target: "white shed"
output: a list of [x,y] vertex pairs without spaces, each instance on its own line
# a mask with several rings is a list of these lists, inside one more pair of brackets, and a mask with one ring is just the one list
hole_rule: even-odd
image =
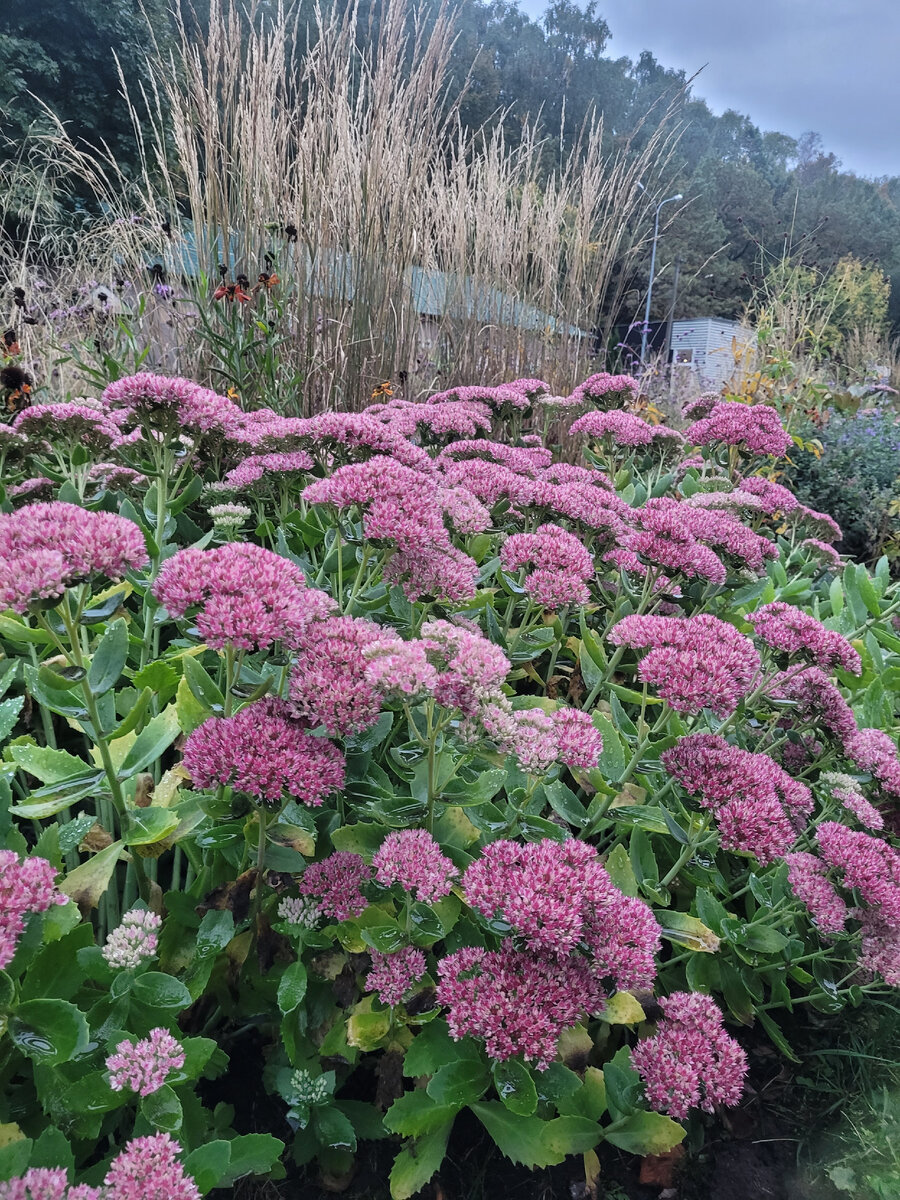
[[675,369],[691,373],[701,387],[719,387],[736,375],[741,376],[748,368],[748,358],[756,343],[755,333],[746,326],[734,321],[711,317],[703,317],[692,320],[680,320],[672,322],[670,360]]

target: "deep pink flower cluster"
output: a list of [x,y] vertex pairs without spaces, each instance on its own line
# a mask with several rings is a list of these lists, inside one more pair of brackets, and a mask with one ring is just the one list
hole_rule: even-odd
[[481,432],[490,432],[492,421],[492,411],[488,404],[478,401],[442,401],[419,403],[394,398],[388,404],[367,406],[366,414],[376,417],[401,436],[411,438],[418,435],[431,439],[454,437],[474,438]]
[[828,878],[828,869],[825,863],[815,855],[805,852],[795,852],[784,855],[788,868],[788,883],[793,893],[809,910],[812,919],[822,933],[833,933],[842,930],[845,926],[848,913],[847,907]]
[[839,525],[829,514],[818,512],[798,503],[794,511],[794,518],[797,524],[802,526],[814,537],[829,543],[839,542],[842,538],[842,531]]
[[[764,573],[766,559],[777,558],[778,550],[775,543],[749,529],[734,514],[667,498],[649,499],[643,508],[637,511],[638,518],[645,529],[654,529],[649,514],[665,513],[673,515],[689,537],[727,557],[736,566],[750,569],[758,574]],[[628,541],[632,548],[639,550],[648,558],[653,559],[646,546],[642,550],[639,538],[632,537]],[[670,536],[679,537],[676,524]],[[708,573],[701,569],[696,573],[710,577]],[[671,568],[673,557],[663,565]],[[714,493],[705,495],[722,495]]]
[[385,578],[402,584],[409,599],[415,600],[424,595],[438,595],[454,600],[469,599],[474,593],[477,564],[452,544],[444,515],[461,514],[466,533],[485,528],[490,519],[486,508],[462,501],[457,491],[446,488],[439,476],[407,467],[391,458],[379,456],[362,463],[350,464],[309,485],[302,494],[307,502],[332,505],[339,509],[355,506],[363,511],[363,531],[369,540],[396,550],[385,569]]
[[364,654],[367,647],[378,643],[383,637],[383,631],[373,623],[362,619],[336,616],[308,625],[298,638],[296,659],[289,686],[289,698],[294,713],[314,726],[323,725],[332,737],[351,735],[368,728],[378,719],[381,707],[381,696],[378,689],[367,679]]
[[860,952],[858,962],[861,969],[881,976],[885,983],[893,987],[900,987],[900,929],[881,920],[873,913],[866,913],[862,915],[860,932],[861,938]]
[[809,667],[799,670],[793,669],[776,677],[770,692],[771,697],[791,700],[794,706],[782,723],[789,727],[796,720],[817,725],[820,730],[826,730],[844,744],[857,732],[855,716],[837,686],[830,677],[817,667]]
[[68,1185],[66,1171],[61,1168],[30,1168],[22,1177],[0,1182],[0,1200],[200,1200],[201,1193],[191,1177],[187,1176],[177,1156],[181,1148],[166,1132],[133,1140],[111,1161],[103,1186]]
[[18,940],[24,929],[26,916],[32,912],[45,912],[52,904],[67,904],[68,897],[59,893],[53,884],[57,871],[46,859],[34,856],[21,860],[14,851],[0,848],[0,969],[5,968],[13,958]]
[[322,913],[341,921],[360,915],[369,904],[361,889],[372,880],[372,873],[361,855],[345,851],[336,851],[323,860],[308,864],[300,881],[299,890],[301,895],[315,897],[319,902],[319,908]]
[[896,796],[900,796],[900,761],[898,757],[897,747],[890,735],[880,729],[867,728],[856,731],[845,740],[845,753],[860,769],[871,773],[884,790]]
[[819,539],[810,537],[802,540],[801,546],[806,549],[809,555],[820,560],[823,567],[836,573],[843,569],[843,561],[840,554],[829,544]]
[[752,455],[773,455],[779,457],[785,455],[792,444],[791,436],[786,433],[776,410],[770,406],[760,405],[751,406],[735,402],[724,402],[714,405],[708,415],[692,423],[686,432],[686,439],[694,446],[707,446],[718,443],[737,447]]
[[659,925],[646,903],[625,896],[615,887],[593,847],[572,838],[560,843],[546,839],[525,845],[503,840],[489,844],[468,868],[462,881],[467,902],[490,920],[502,920],[534,952],[561,958],[584,949],[597,979],[613,980],[613,990],[651,986],[656,973],[654,957],[660,946]]
[[753,753],[729,744],[721,735],[699,733],[686,736],[661,756],[662,764],[688,791],[698,795],[702,804],[716,814],[723,849],[754,854],[762,864],[784,855],[796,839],[793,818],[808,816],[813,808],[812,794],[806,785],[791,778],[769,755]]
[[837,822],[830,821],[819,825],[816,835],[821,855],[828,865],[842,872],[844,888],[857,889],[866,904],[876,910],[875,916],[893,928],[900,928],[900,853],[882,839],[860,831],[855,831]]
[[573,390],[570,398],[576,403],[600,407],[617,408],[627,403],[636,401],[640,395],[640,384],[630,376],[621,374],[614,375],[601,371],[591,376]]
[[181,1069],[185,1061],[184,1052],[179,1042],[164,1028],[157,1027],[151,1030],[149,1036],[134,1043],[124,1039],[117,1045],[115,1053],[106,1058],[106,1067],[110,1077],[110,1087],[115,1091],[130,1090],[143,1097],[149,1095],[162,1087],[170,1073]]
[[594,439],[608,438],[614,445],[625,447],[644,447],[659,443],[683,444],[683,438],[678,432],[659,425],[655,426],[634,414],[620,410],[615,409],[606,411],[591,411],[575,420],[569,428],[569,434],[573,436],[583,436]]
[[541,446],[518,446],[486,439],[455,441],[439,453],[436,461],[440,469],[447,471],[448,464],[462,460],[482,460],[499,464],[518,474],[535,478],[552,464],[552,452]]
[[861,667],[860,656],[848,640],[835,631],[828,629],[812,615],[799,608],[781,601],[764,605],[748,616],[758,638],[777,651],[790,656],[800,655],[810,660],[823,671],[832,671],[839,668],[860,675]]
[[165,427],[173,430],[185,430],[193,434],[228,434],[241,423],[243,415],[239,406],[229,399],[184,378],[163,376],[150,373],[140,373],[112,382],[102,394],[101,400],[109,409],[124,409],[126,428],[146,424],[154,428]]
[[441,851],[440,847],[430,833],[422,829],[406,829],[390,833],[372,859],[376,880],[387,887],[397,882],[404,891],[411,893],[417,902],[431,903],[450,893],[453,879],[458,875],[457,867]]
[[115,514],[89,511],[71,503],[55,501],[28,505],[11,514],[0,514],[0,606],[23,614],[33,601],[52,600],[62,596],[66,588],[95,577],[118,580],[129,570],[137,570],[149,562],[144,536],[136,524]]
[[557,525],[548,523],[542,525],[533,533],[514,534],[506,539],[501,550],[501,564],[508,573],[529,565],[534,568],[526,575],[524,583],[526,593],[537,603],[549,609],[586,603],[590,596],[588,585],[594,570],[592,556],[580,540]]
[[258,482],[269,483],[271,476],[292,478],[312,470],[313,462],[311,456],[304,450],[249,455],[224,475],[224,483],[237,490],[251,490]]
[[230,786],[261,801],[278,802],[285,793],[310,806],[318,806],[329,793],[343,789],[345,772],[343,757],[335,745],[325,738],[312,736],[302,725],[288,716],[284,703],[271,697],[249,705],[232,717],[209,719],[190,734],[184,748],[184,765],[196,788],[212,788],[218,785]]
[[431,661],[440,674],[435,690],[435,699],[446,708],[458,708],[465,716],[473,715],[483,703],[495,697],[511,668],[511,664],[501,649],[492,643],[482,633],[439,619],[424,622],[422,629],[422,637]]
[[717,584],[724,583],[727,575],[725,565],[716,553],[698,539],[692,530],[698,518],[707,515],[677,503],[659,503],[652,500],[642,508],[634,511],[633,516],[638,528],[628,533],[624,541],[624,548],[653,565],[660,566],[674,575],[681,574],[690,578],[696,576]]
[[83,403],[72,402],[34,405],[22,411],[12,424],[16,431],[29,439],[33,452],[39,450],[42,442],[82,445],[96,451],[108,449],[120,441],[121,433],[119,428],[102,410]]
[[773,482],[761,476],[751,476],[740,481],[739,485],[741,489],[753,495],[760,501],[763,511],[771,516],[778,514],[785,515],[791,513],[799,507],[799,502],[794,494],[787,487]]
[[212,549],[189,548],[179,551],[164,562],[153,589],[156,597],[172,617],[182,617],[197,607],[196,623],[201,636],[213,649],[222,650],[228,645],[247,650],[265,649],[279,640],[291,647],[298,644],[308,623],[326,617],[334,606],[325,593],[306,586],[304,575],[294,563],[258,545],[249,543],[229,543]]
[[467,1035],[483,1040],[488,1056],[499,1062],[520,1055],[543,1071],[556,1057],[559,1034],[576,1023],[585,1012],[594,1013],[602,1010],[605,997],[585,958],[573,956],[561,959],[515,949],[508,942],[498,951],[466,947],[438,962],[437,1001],[448,1008],[447,1020],[452,1038],[458,1040]]
[[718,716],[728,716],[748,692],[760,666],[759,656],[751,641],[729,624],[706,613],[688,618],[636,615],[623,618],[610,630],[609,639],[613,644],[648,650],[639,667],[639,678],[653,687],[678,712],[696,713],[708,707]]
[[664,1013],[653,1036],[641,1041],[631,1054],[632,1063],[644,1082],[648,1104],[657,1111],[664,1111],[677,1118],[686,1118],[690,1109],[697,1107],[712,1113],[717,1105],[732,1107],[739,1103],[748,1066],[746,1055],[740,1046],[724,1029],[722,1014],[712,998],[704,994],[679,992],[658,1001]]
[[733,512],[749,511],[754,513],[764,511],[763,503],[757,496],[741,487],[737,487],[730,490],[720,490],[694,493],[684,501],[685,505],[690,508],[722,510]]
[[478,403],[488,405],[497,412],[528,409],[530,402],[529,395],[525,385],[535,381],[522,380],[515,384],[500,385],[496,387],[481,385],[458,386],[430,396],[425,403],[436,405],[442,405],[448,403]]
[[422,950],[412,946],[406,946],[391,954],[384,954],[376,950],[370,950],[372,966],[366,978],[365,985],[366,990],[376,992],[380,1001],[384,1004],[391,1006],[399,1004],[412,985],[424,976],[426,969],[426,961]]

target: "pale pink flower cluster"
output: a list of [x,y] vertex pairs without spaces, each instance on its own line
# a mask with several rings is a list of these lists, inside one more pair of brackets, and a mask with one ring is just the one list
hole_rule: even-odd
[[657,688],[660,696],[679,712],[696,713],[708,707],[718,716],[729,716],[748,692],[760,668],[759,656],[751,641],[731,625],[708,614],[687,618],[636,615],[623,618],[610,630],[609,639],[613,644],[649,650],[641,661],[638,674],[641,680]]
[[294,713],[314,726],[322,725],[332,737],[347,736],[369,728],[379,717],[382,699],[379,689],[367,679],[364,656],[366,648],[380,642],[384,635],[380,627],[366,620],[346,616],[330,618],[307,626],[298,637],[296,658],[289,685],[289,699]]
[[881,976],[885,983],[893,987],[900,987],[900,928],[888,924],[873,914],[867,913],[862,916],[860,933],[861,937],[860,951],[858,962],[861,969]]
[[541,446],[518,446],[486,439],[457,440],[440,452],[436,461],[440,469],[447,471],[449,463],[465,460],[482,460],[502,465],[517,474],[535,478],[552,464],[552,451]]
[[829,543],[839,542],[842,538],[842,531],[839,525],[829,514],[818,512],[798,503],[793,514],[793,519],[814,537]]
[[[678,554],[683,554],[694,571],[685,570],[685,574],[696,573],[717,582],[724,582],[724,567],[721,562],[722,555],[736,567],[747,568],[760,575],[764,572],[766,560],[778,557],[777,546],[770,540],[752,531],[731,513],[668,498],[651,499],[636,514],[644,530],[649,530],[659,539],[670,537],[678,548],[665,554],[648,542],[642,542],[641,535],[629,537],[627,544],[652,561],[658,561],[671,570],[677,570]],[[698,558],[693,541],[718,551],[718,566],[712,566],[712,559]],[[671,521],[671,525],[659,520],[664,513]]]
[[184,378],[163,376],[150,373],[140,373],[112,382],[102,394],[101,401],[111,410],[123,409],[126,427],[148,426],[173,431],[187,431],[194,434],[228,434],[241,423],[243,414],[239,406],[229,399]]
[[587,603],[590,596],[588,584],[593,575],[594,569],[592,556],[580,540],[557,525],[548,523],[540,526],[532,533],[515,534],[507,538],[501,549],[501,564],[504,570],[510,572],[526,566],[532,566],[524,581],[525,592],[538,604],[548,608],[556,608]]
[[157,934],[162,922],[159,915],[145,909],[133,909],[123,915],[121,922],[107,937],[102,953],[105,960],[113,968],[134,970],[155,956],[158,946]]
[[179,618],[197,610],[195,620],[200,634],[209,646],[220,651],[229,645],[244,650],[266,649],[278,640],[291,647],[297,645],[308,622],[326,617],[334,605],[325,593],[306,586],[304,575],[294,563],[258,545],[247,543],[230,543],[213,549],[184,548],[164,562],[153,588],[154,594],[172,617]]
[[559,1035],[575,1024],[583,1014],[601,1012],[605,996],[585,957],[571,956],[560,959],[515,948],[507,941],[499,951],[468,947],[457,951],[438,962],[437,1002],[448,1009],[447,1019],[451,1035],[456,1041],[467,1035],[484,1041],[487,1055],[498,1062],[520,1055],[542,1071],[556,1058]]
[[433,694],[439,683],[439,673],[429,660],[426,644],[419,640],[405,641],[396,635],[386,634],[366,647],[363,652],[365,663],[365,678],[378,692],[387,697],[399,699],[404,702],[412,702]]
[[557,761],[572,768],[591,769],[597,767],[603,747],[602,737],[587,713],[571,708],[561,708],[549,714],[540,708],[514,710],[508,699],[501,694],[492,698],[480,708],[478,715],[479,725],[503,753],[513,755],[526,772],[533,775],[544,775]]
[[328,794],[343,789],[345,774],[343,755],[327,738],[313,736],[303,725],[290,718],[282,701],[266,698],[247,706],[231,717],[209,719],[191,733],[184,747],[183,762],[196,788],[213,788],[218,785],[229,786],[260,801],[278,802],[286,793],[309,806],[319,806]]
[[118,426],[101,410],[75,402],[34,405],[22,411],[12,423],[16,431],[29,439],[33,453],[40,451],[42,443],[67,443],[71,446],[82,445],[96,451],[109,449],[121,440],[121,432]]
[[89,467],[88,478],[91,482],[100,483],[105,489],[122,491],[126,489],[147,486],[150,482],[145,475],[133,469],[110,462],[101,462]]
[[299,883],[300,895],[317,898],[321,913],[341,921],[360,915],[369,904],[361,889],[372,880],[372,873],[362,856],[348,851],[336,851],[322,861],[308,864]]
[[812,919],[822,933],[837,933],[845,927],[848,914],[847,906],[828,878],[828,869],[825,863],[815,855],[805,852],[795,852],[784,855],[788,868],[788,883],[793,893],[809,910]]
[[67,587],[99,577],[117,581],[129,570],[138,570],[149,561],[144,537],[136,524],[115,514],[90,511],[69,503],[56,501],[28,505],[13,513],[0,515],[0,607],[24,613],[32,601],[53,600],[62,596]]
[[529,400],[533,402],[550,392],[550,385],[544,380],[526,377],[516,379],[505,385],[515,391],[524,394]]
[[777,514],[786,515],[798,509],[799,502],[794,494],[786,487],[771,481],[761,476],[752,476],[740,481],[739,485],[741,489],[755,496],[760,502],[765,513],[771,516]]
[[201,1194],[192,1178],[186,1175],[177,1157],[181,1148],[166,1132],[131,1140],[112,1161],[103,1184],[97,1188],[88,1184],[68,1186],[66,1170],[59,1168],[30,1168],[22,1177],[0,1182],[0,1200],[200,1200]]
[[843,568],[843,560],[840,554],[828,543],[816,538],[807,538],[801,541],[801,546],[806,549],[810,557],[819,559],[824,568],[837,573]]
[[747,617],[758,638],[776,651],[789,656],[801,655],[825,672],[840,669],[860,675],[861,663],[859,654],[846,638],[835,631],[828,629],[812,615],[799,608],[781,601],[776,601],[761,607]]
[[492,421],[492,412],[488,404],[477,401],[440,401],[420,403],[393,398],[389,403],[367,406],[366,415],[376,416],[399,435],[409,438],[420,436],[429,440],[460,437],[473,438],[482,432],[490,432]]
[[313,461],[310,455],[304,451],[277,452],[247,456],[225,474],[223,482],[235,490],[251,490],[261,481],[265,484],[271,482],[271,476],[291,478],[310,472],[313,466]]
[[792,778],[768,755],[750,752],[729,744],[721,735],[698,733],[686,736],[660,756],[664,767],[686,790],[699,796],[701,803],[716,815],[723,849],[753,854],[762,863],[767,863],[787,852],[796,839],[794,819],[809,816],[813,807],[812,793],[806,785]]
[[151,1030],[149,1036],[134,1043],[124,1040],[117,1044],[115,1053],[106,1058],[106,1067],[110,1077],[110,1087],[115,1091],[130,1090],[143,1097],[151,1094],[162,1087],[170,1073],[181,1069],[185,1061],[184,1052],[179,1042],[164,1028],[158,1027]]
[[440,619],[424,622],[422,629],[422,640],[426,647],[431,661],[440,674],[434,693],[436,701],[448,708],[458,708],[465,716],[473,715],[484,702],[496,696],[512,666],[503,651],[480,633]]
[[845,774],[833,772],[823,772],[821,782],[829,786],[834,797],[841,805],[855,816],[860,823],[870,829],[879,830],[884,829],[884,817],[875,806],[870,803],[863,793],[857,780]]
[[640,395],[640,384],[630,376],[622,374],[614,375],[601,371],[589,377],[573,390],[571,397],[576,403],[600,407],[617,408],[637,400]]
[[772,455],[779,457],[785,455],[792,444],[792,439],[783,428],[779,415],[774,408],[764,405],[751,406],[735,402],[722,402],[714,405],[707,416],[693,422],[686,431],[686,441],[695,446],[707,446],[717,443],[737,447],[752,455]]
[[52,496],[53,492],[57,485],[54,481],[44,476],[36,476],[24,480],[17,484],[7,486],[6,491],[7,496],[11,501],[28,503],[38,500],[49,500]]
[[437,405],[448,403],[476,403],[485,404],[498,413],[508,413],[512,411],[528,409],[530,402],[529,394],[524,386],[534,381],[523,380],[516,383],[497,386],[474,385],[458,386],[430,396],[425,403]]
[[0,969],[6,967],[13,958],[19,938],[24,929],[26,916],[31,912],[45,912],[53,904],[61,905],[67,903],[68,897],[57,891],[54,881],[57,872],[50,862],[38,856],[22,859],[12,850],[0,849]]
[[391,954],[384,954],[376,950],[370,950],[372,966],[366,977],[365,986],[366,991],[375,991],[383,1004],[391,1006],[398,1005],[414,983],[423,977],[426,970],[426,961],[422,950],[412,946],[406,946]]
[[700,993],[678,992],[659,1000],[664,1013],[653,1036],[641,1041],[631,1054],[632,1064],[644,1081],[647,1101],[654,1110],[667,1112],[675,1118],[686,1118],[690,1109],[698,1107],[711,1114],[717,1105],[732,1107],[739,1104],[748,1068],[746,1054],[740,1046],[724,1029],[722,1013],[710,996]]
[[583,436],[594,439],[608,438],[611,443],[617,446],[636,448],[660,444],[682,445],[684,440],[678,432],[659,425],[653,425],[634,414],[615,409],[606,411],[590,411],[574,421],[568,430],[571,436]]
[[372,863],[377,881],[387,887],[396,882],[418,902],[431,903],[450,893],[453,879],[458,875],[457,867],[441,851],[440,847],[430,833],[422,829],[407,829],[390,833],[374,856]]
[[659,925],[646,903],[625,896],[615,887],[594,848],[579,840],[545,840],[521,845],[504,839],[489,844],[468,868],[462,881],[467,903],[491,920],[502,920],[533,952],[562,958],[585,950],[594,973],[604,983],[612,979],[613,990],[651,986],[656,973],[654,957],[660,946]]
[[637,529],[628,533],[624,541],[624,549],[653,565],[663,567],[667,572],[706,579],[713,583],[720,584],[725,582],[727,572],[724,564],[715,552],[698,539],[692,529],[697,523],[696,518],[707,515],[674,502],[661,504],[652,500],[642,508],[634,511],[633,516]]
[[872,728],[865,728],[855,732],[845,740],[845,753],[859,768],[872,774],[882,788],[893,795],[900,796],[900,762],[896,745],[890,735],[883,730]]

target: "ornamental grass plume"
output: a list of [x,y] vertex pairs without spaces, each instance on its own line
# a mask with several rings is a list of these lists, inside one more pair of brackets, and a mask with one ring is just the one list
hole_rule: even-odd
[[647,650],[638,668],[639,679],[657,688],[660,695],[678,712],[697,713],[707,707],[721,718],[730,715],[744,696],[748,694],[760,668],[760,658],[752,642],[731,625],[707,613],[688,618],[636,615],[625,617],[614,626],[608,636],[612,644]]
[[722,402],[714,405],[708,415],[692,423],[685,432],[685,439],[690,445],[705,447],[717,444],[732,446],[752,456],[784,456],[792,444],[792,440],[783,427],[776,409],[766,405],[751,406],[737,402]]
[[507,538],[501,549],[501,564],[504,570],[510,572],[526,566],[533,568],[525,576],[524,585],[526,594],[539,605],[548,608],[556,608],[587,603],[590,597],[588,584],[594,573],[593,557],[580,540],[557,525],[548,523],[540,526],[532,533],[515,534]]
[[365,986],[366,991],[374,991],[383,1004],[393,1006],[399,1004],[415,982],[422,978],[426,971],[426,961],[422,950],[412,946],[406,946],[391,954],[385,954],[375,950],[370,951],[372,966],[366,977]]
[[121,922],[108,936],[102,954],[107,963],[113,968],[134,970],[155,956],[158,946],[157,934],[162,924],[161,916],[146,909],[133,909],[123,915]]
[[186,742],[183,754],[184,765],[196,788],[213,788],[218,785],[229,786],[258,800],[277,804],[285,794],[311,807],[319,807],[328,795],[343,788],[345,775],[344,759],[337,747],[326,738],[313,736],[304,725],[290,717],[285,702],[269,697],[246,706],[233,717],[209,719],[192,732]]
[[300,894],[318,899],[320,911],[325,915],[343,921],[360,915],[369,904],[361,889],[372,880],[372,873],[362,856],[348,851],[336,851],[322,861],[308,864],[300,880],[299,887]]
[[187,548],[164,561],[152,591],[173,619],[195,613],[196,626],[207,644],[218,651],[230,646],[245,650],[264,650],[279,641],[292,648],[298,644],[308,623],[329,616],[334,604],[324,592],[306,586],[305,576],[293,562],[258,545],[247,543],[231,543],[212,549]]
[[697,1107],[711,1114],[719,1104],[731,1108],[739,1103],[748,1066],[745,1052],[724,1029],[722,1014],[712,998],[701,993],[676,992],[659,1000],[663,1015],[653,1036],[642,1040],[631,1053],[632,1064],[644,1081],[647,1100],[652,1108],[678,1118],[686,1117],[690,1109]]
[[38,855],[22,859],[12,850],[0,848],[0,969],[4,968],[12,961],[19,938],[24,929],[28,913],[44,912],[53,905],[65,905],[69,898],[57,890],[54,883],[57,872],[51,863]]
[[807,852],[793,852],[784,856],[788,867],[788,883],[795,897],[805,904],[815,925],[823,933],[837,933],[845,927],[848,914],[847,906],[828,878],[828,867],[819,857]]
[[759,639],[779,653],[789,657],[800,656],[826,672],[841,669],[857,675],[861,673],[861,662],[859,654],[846,638],[835,631],[828,629],[815,617],[799,608],[781,601],[776,601],[760,607],[747,617]]
[[170,1073],[181,1069],[185,1061],[185,1054],[179,1042],[164,1028],[158,1027],[151,1030],[149,1036],[134,1043],[124,1040],[118,1043],[114,1054],[106,1058],[106,1067],[110,1077],[110,1086],[114,1091],[131,1090],[142,1097],[150,1095],[162,1087]]
[[371,621],[347,616],[329,618],[306,626],[297,640],[295,663],[289,682],[289,703],[293,713],[313,726],[323,726],[331,737],[345,737],[371,727],[378,720],[383,698],[377,686],[367,679],[365,649],[380,642],[385,632]]
[[452,861],[444,855],[432,835],[423,829],[408,829],[391,832],[374,855],[372,862],[376,880],[386,886],[396,883],[419,902],[431,903],[450,893],[453,880],[459,873]]
[[438,961],[437,1001],[448,1009],[447,1016],[450,1034],[456,1041],[467,1035],[483,1041],[489,1057],[499,1062],[519,1055],[543,1071],[556,1057],[558,1040],[562,1032],[576,1024],[583,1014],[600,1012],[606,998],[586,959],[573,956],[560,959],[515,948],[507,941],[497,952],[468,946]]
[[144,537],[136,524],[115,514],[90,511],[66,502],[32,503],[12,513],[0,514],[0,609],[9,608],[24,614],[31,604],[59,600],[68,587],[100,578],[113,581],[121,579],[127,571],[141,569],[149,560]]

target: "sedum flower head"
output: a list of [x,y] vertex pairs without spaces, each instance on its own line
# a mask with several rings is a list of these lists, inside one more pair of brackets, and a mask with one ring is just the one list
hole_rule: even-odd
[[24,929],[26,916],[32,912],[45,912],[52,904],[66,904],[69,898],[57,891],[54,882],[57,872],[50,862],[34,855],[23,860],[12,850],[0,849],[0,969],[6,967],[13,958],[19,938]]
[[372,874],[364,859],[360,855],[345,851],[338,851],[321,861],[308,864],[300,881],[299,888],[302,895],[318,898],[321,913],[341,921],[360,915],[369,904],[361,889],[372,879]]
[[861,672],[860,656],[848,640],[835,631],[828,629],[812,615],[795,606],[779,601],[761,607],[747,617],[759,639],[780,653],[790,656],[801,656],[822,670],[828,672],[839,668],[857,675]]
[[442,853],[438,844],[427,830],[413,829],[391,832],[373,857],[376,881],[387,886],[396,883],[412,894],[417,901],[430,903],[450,893],[453,878],[459,873],[452,862]]
[[124,1040],[117,1045],[115,1053],[106,1059],[106,1067],[110,1076],[110,1087],[116,1091],[128,1089],[143,1097],[151,1094],[163,1086],[169,1073],[184,1066],[185,1056],[180,1044],[167,1030],[158,1027],[151,1030],[149,1036],[134,1043]]
[[118,927],[109,934],[102,952],[104,958],[111,967],[118,969],[136,969],[156,955],[158,944],[157,933],[161,925],[161,918],[157,914],[145,909],[132,909],[124,915]]
[[308,1070],[295,1070],[292,1074],[290,1080],[291,1095],[294,1103],[311,1107],[324,1104],[329,1101],[332,1090],[325,1075],[313,1076]]
[[426,970],[426,961],[423,951],[413,946],[406,946],[391,954],[384,954],[376,950],[371,951],[372,966],[366,978],[365,985],[367,991],[374,991],[382,1003],[391,1006],[398,1005],[414,983],[423,977]]
[[277,912],[281,920],[299,930],[312,929],[316,924],[320,915],[320,908],[318,904],[308,897],[285,897],[280,901]]

